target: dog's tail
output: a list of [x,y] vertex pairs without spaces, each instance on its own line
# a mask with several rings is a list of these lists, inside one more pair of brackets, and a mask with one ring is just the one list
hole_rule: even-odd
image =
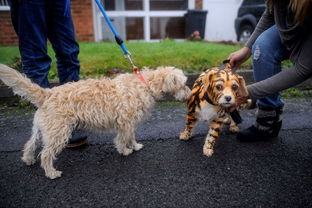
[[50,94],[48,89],[41,88],[39,85],[32,83],[30,79],[27,78],[23,75],[17,71],[5,65],[1,64],[0,65],[0,78],[3,82],[5,84],[11,88],[12,88],[13,92],[18,95],[34,104],[39,107],[41,106],[46,98]]

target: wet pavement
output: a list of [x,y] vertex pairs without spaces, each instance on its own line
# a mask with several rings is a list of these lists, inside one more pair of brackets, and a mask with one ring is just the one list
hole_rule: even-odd
[[[138,140],[145,145],[142,150],[127,157],[119,156],[112,143],[114,133],[89,132],[90,145],[84,149],[70,150],[66,149],[59,155],[55,165],[57,169],[63,171],[63,176],[55,180],[50,180],[46,178],[38,160],[34,166],[28,167],[20,159],[22,154],[21,150],[31,133],[33,110],[0,107],[0,207],[312,207],[312,99],[286,99],[283,125],[279,137],[266,142],[248,143],[241,143],[235,139],[235,135],[229,132],[226,125],[217,142],[214,155],[209,158],[202,154],[204,139],[209,127],[206,123],[198,123],[193,138],[189,141],[185,142],[178,139],[179,132],[183,129],[186,109],[185,104],[173,103],[157,103],[149,119],[140,126],[136,132]],[[240,113],[244,120],[240,127],[245,128],[254,123],[254,109]]]

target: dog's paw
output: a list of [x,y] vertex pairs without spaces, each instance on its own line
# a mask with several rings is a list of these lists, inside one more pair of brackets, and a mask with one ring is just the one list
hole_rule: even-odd
[[61,177],[62,173],[62,171],[58,171],[54,170],[55,171],[51,171],[47,173],[46,172],[46,177],[47,177],[51,179],[55,179]]
[[142,149],[143,148],[143,144],[138,143],[134,145],[133,149],[136,151],[138,151]]
[[239,127],[236,125],[231,125],[229,129],[232,133],[237,133],[239,131]]
[[190,139],[191,135],[191,133],[187,131],[182,131],[184,132],[181,132],[179,138],[181,139],[179,140],[183,140],[186,141]]
[[224,124],[228,124],[228,126],[231,122],[231,119],[229,118],[225,118],[223,122]]
[[29,157],[23,156],[22,159],[23,163],[24,161],[26,165],[29,166],[34,165],[36,161],[37,160],[33,157]]
[[133,149],[127,148],[122,148],[124,149],[119,149],[118,152],[124,156],[127,156],[131,154],[132,152],[133,154]]
[[214,152],[213,149],[208,148],[204,146],[203,150],[203,154],[209,157],[212,156],[213,152]]

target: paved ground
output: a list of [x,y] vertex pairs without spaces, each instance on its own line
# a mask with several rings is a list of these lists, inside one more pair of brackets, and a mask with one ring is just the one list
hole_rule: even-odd
[[[150,117],[137,131],[138,138],[144,145],[144,149],[127,157],[118,155],[112,144],[113,133],[89,133],[91,138],[91,145],[83,149],[77,150],[65,150],[60,154],[55,166],[64,173],[62,178],[53,181],[46,178],[38,162],[32,167],[25,166],[20,160],[22,147],[30,134],[33,111],[4,108],[0,108],[0,207],[284,207],[312,207],[312,99],[286,100],[283,127],[279,137],[270,141],[248,144],[238,142],[228,130],[224,129],[217,143],[214,155],[210,159],[202,155],[202,148],[208,127],[204,122],[197,126],[193,139],[187,142],[178,141],[178,133],[183,128],[184,122],[185,106],[181,104],[158,104]],[[241,114],[244,119],[241,128],[249,126],[254,120],[253,115],[255,111],[246,111]]]

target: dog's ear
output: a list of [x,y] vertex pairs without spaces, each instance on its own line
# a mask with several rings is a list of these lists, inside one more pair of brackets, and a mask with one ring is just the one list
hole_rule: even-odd
[[246,97],[248,96],[248,92],[246,86],[246,84],[244,78],[242,76],[238,76],[239,83],[239,87],[238,92],[239,96]]
[[169,73],[165,78],[164,82],[163,89],[164,92],[168,92],[172,91],[173,88],[176,83],[175,77],[173,73]]
[[176,89],[180,88],[184,85],[186,81],[186,77],[183,74],[183,73],[177,70],[174,70],[168,74],[165,78],[163,87],[163,91],[166,92],[170,92],[175,90]]
[[205,76],[202,77],[202,82],[204,86],[208,87],[212,82],[211,83],[214,74],[217,72],[212,69],[210,69],[205,71]]

